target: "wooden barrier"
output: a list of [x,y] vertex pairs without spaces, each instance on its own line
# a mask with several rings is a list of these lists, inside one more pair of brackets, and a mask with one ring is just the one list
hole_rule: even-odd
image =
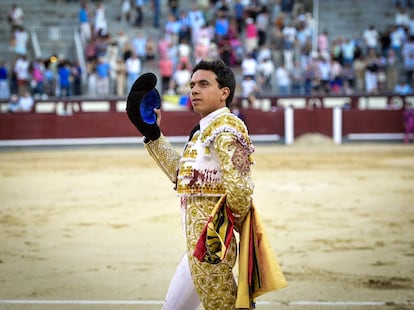
[[[409,102],[414,98],[407,96],[396,96],[392,94],[384,96],[368,96],[364,95],[356,96],[294,97],[281,97],[259,98],[256,104],[256,108],[249,107],[241,109],[251,135],[275,135],[285,137],[285,122],[284,113],[286,105],[294,108],[294,138],[306,133],[318,133],[333,137],[333,108],[342,107],[342,135],[370,133],[370,134],[403,133],[402,118],[404,102]],[[0,102],[1,111],[0,116],[0,140],[37,139],[92,138],[107,137],[136,137],[140,135],[128,119],[125,110],[125,98],[98,99],[72,98],[41,101],[37,101],[31,112],[7,113],[7,102]],[[182,110],[164,110],[161,124],[163,133],[167,136],[186,136],[199,121],[199,117],[195,112]],[[242,105],[245,98],[239,98],[235,100]]]

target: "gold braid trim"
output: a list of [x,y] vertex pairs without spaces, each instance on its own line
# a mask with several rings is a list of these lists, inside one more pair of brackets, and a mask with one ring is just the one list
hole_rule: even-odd
[[219,134],[223,132],[229,132],[233,134],[237,139],[241,145],[245,147],[247,151],[249,156],[254,152],[254,147],[248,135],[248,131],[243,121],[233,114],[229,112],[217,115],[202,133],[201,141],[205,146],[209,146],[211,143],[217,136]]
[[249,149],[240,144],[233,134],[225,131],[217,136],[213,143],[213,151],[216,152],[221,163],[223,178],[223,186],[227,195],[227,205],[231,210],[234,216],[235,228],[238,231],[250,209],[254,185],[251,176],[251,172],[250,168],[252,164],[250,158]]
[[187,251],[191,273],[198,294],[205,310],[233,310],[235,305],[237,288],[234,278],[232,270],[235,265],[237,256],[237,250],[236,239],[233,238],[224,260],[217,264],[211,264],[204,262],[200,262],[193,254],[198,240],[206,223],[208,217],[220,197],[214,197],[190,196],[188,199],[186,219]]
[[173,183],[176,183],[178,163],[179,163],[180,155],[173,147],[169,141],[161,134],[160,138],[154,141],[150,141],[149,143],[145,144],[145,148],[146,148],[149,154],[154,160],[156,163]]

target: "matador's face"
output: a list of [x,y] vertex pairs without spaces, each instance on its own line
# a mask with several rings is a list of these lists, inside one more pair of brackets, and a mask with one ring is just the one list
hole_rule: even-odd
[[192,106],[195,112],[199,113],[202,118],[214,111],[221,108],[226,106],[226,99],[230,93],[230,89],[227,87],[220,87],[217,81],[217,77],[215,73],[211,71],[205,70],[197,70],[193,75],[190,82],[190,98]]

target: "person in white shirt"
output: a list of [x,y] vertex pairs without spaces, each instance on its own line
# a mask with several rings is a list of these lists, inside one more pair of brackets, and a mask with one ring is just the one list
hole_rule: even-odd
[[290,74],[285,65],[281,64],[277,69],[275,73],[275,77],[278,88],[278,94],[281,95],[288,95],[289,93],[289,89],[291,82]]
[[379,34],[374,25],[370,25],[368,29],[364,30],[363,35],[364,42],[367,49],[373,49],[377,51],[379,43]]
[[15,65],[14,66],[14,71],[16,75],[17,79],[18,89],[18,93],[19,95],[23,95],[25,93],[29,86],[29,81],[30,75],[29,70],[30,64],[25,55],[21,55],[16,61]]
[[254,55],[249,53],[242,61],[241,64],[242,73],[244,77],[249,76],[255,77],[257,72],[257,68],[258,64],[256,60],[253,56]]
[[189,88],[189,84],[191,77],[191,72],[189,67],[187,63],[185,62],[180,64],[175,72],[174,71],[173,78],[173,82],[175,87],[174,87],[177,93],[181,95],[188,94]]
[[23,96],[19,99],[19,111],[26,112],[30,112],[32,109],[34,105],[34,100],[29,91],[26,91]]
[[262,84],[262,88],[266,90],[271,90],[272,87],[271,82],[272,76],[275,70],[275,66],[273,62],[270,57],[266,57],[260,62],[259,62],[258,66],[257,71],[260,77]]
[[132,86],[135,80],[137,79],[141,72],[141,61],[134,52],[130,55],[132,56],[126,60],[125,64],[127,75],[127,89],[129,90]]

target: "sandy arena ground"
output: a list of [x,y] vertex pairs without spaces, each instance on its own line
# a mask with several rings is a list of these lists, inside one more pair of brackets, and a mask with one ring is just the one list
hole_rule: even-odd
[[[133,147],[108,147],[4,150],[0,152],[0,309],[160,309],[170,280],[184,250],[184,241],[181,231],[178,201],[172,185],[147,155],[141,144]],[[259,297],[257,309],[414,309],[414,145],[397,144],[347,144],[338,146],[322,139],[302,138],[292,146],[256,144],[253,177],[256,185],[254,198],[272,243],[289,283],[288,288]]]

